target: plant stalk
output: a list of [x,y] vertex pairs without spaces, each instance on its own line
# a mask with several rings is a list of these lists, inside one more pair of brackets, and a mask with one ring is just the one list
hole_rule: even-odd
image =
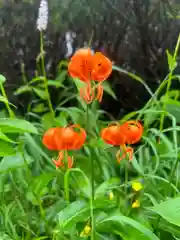
[[[94,240],[95,238],[95,233],[94,216],[93,208],[94,194],[94,163],[92,155],[90,156],[91,166],[91,190],[90,207],[91,223],[91,240]],[[86,130],[88,134],[89,132],[89,106],[87,103],[86,114]]]
[[44,85],[47,97],[47,101],[48,103],[49,109],[53,117],[55,116],[53,108],[51,101],[50,94],[49,95],[48,85],[46,73],[45,68],[44,53],[44,48],[43,37],[43,33],[44,32],[40,31],[40,47],[41,63],[42,72],[44,79]]
[[6,100],[5,103],[7,110],[9,114],[9,117],[12,118],[14,117],[14,112],[12,111],[10,106],[9,103],[5,90],[3,84],[0,84],[0,87],[2,95],[5,99]]
[[[170,91],[171,85],[173,74],[174,68],[169,74],[168,81],[167,85],[166,92],[165,96],[168,96],[168,92]],[[174,52],[173,56],[173,60],[176,61],[177,55],[179,50],[180,44],[180,34],[179,34],[176,46]],[[164,113],[161,115],[160,122],[160,131],[162,131],[164,123],[165,114]],[[163,110],[165,110],[166,104],[165,102],[163,105]]]

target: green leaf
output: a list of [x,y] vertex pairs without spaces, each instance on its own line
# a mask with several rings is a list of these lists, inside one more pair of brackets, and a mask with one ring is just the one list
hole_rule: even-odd
[[86,85],[87,84],[77,78],[73,78],[73,82],[74,82],[77,88],[77,89],[79,93],[80,89],[85,87]]
[[91,186],[90,181],[86,175],[84,173],[83,175],[77,172],[73,174],[75,178],[75,182],[74,183],[76,182],[75,186],[76,186],[81,194],[79,195],[89,198],[91,197]]
[[39,176],[34,178],[30,185],[30,187],[37,196],[42,197],[40,196],[44,195],[44,193],[46,189],[45,189],[50,181],[55,177],[55,175],[52,171],[52,173],[46,173],[42,174]]
[[78,189],[77,193],[78,195],[78,191],[80,191],[82,195],[82,192],[84,196],[90,198],[91,196],[91,186],[90,181],[89,179],[81,169],[77,168],[71,168],[73,169],[69,169],[65,174],[64,179],[64,191],[66,200],[69,201],[69,187],[70,175],[71,173],[74,177],[74,180],[70,183],[75,186],[76,189]]
[[56,80],[49,80],[47,81],[49,86],[53,86],[57,88],[64,88],[64,86],[60,81]]
[[67,72],[67,70],[62,70],[63,67],[66,68],[68,67],[68,61],[66,60],[61,60],[58,64],[58,70],[62,72],[65,71]]
[[167,57],[168,61],[168,64],[170,72],[171,72],[176,68],[177,64],[176,60],[175,60],[171,54],[170,54],[168,50],[166,50]]
[[39,204],[38,199],[40,199],[43,195],[47,194],[49,190],[47,186],[52,179],[54,179],[55,175],[54,173],[44,173],[39,176],[34,178],[31,183],[26,194],[26,198],[34,205],[38,205]]
[[[67,125],[68,116],[69,117],[74,121],[72,122],[76,123],[80,121],[78,120],[83,120],[83,114],[84,112],[80,109],[76,107],[72,107],[64,108],[62,107],[57,109],[61,111],[61,114],[56,118],[60,125],[63,126],[63,124]],[[63,119],[64,117],[64,121]]]
[[39,76],[34,78],[29,82],[29,84],[33,84],[39,82],[44,82],[46,80],[43,76]]
[[16,142],[7,137],[4,133],[0,131],[0,139],[10,143],[16,143]]
[[37,95],[39,97],[43,100],[47,100],[48,98],[49,97],[47,92],[43,89],[35,87],[33,87],[33,90]]
[[[13,146],[14,145],[12,145],[7,142],[0,140],[0,157],[8,156],[14,154],[15,154],[15,150]],[[0,170],[1,172],[1,168]]]
[[112,189],[117,188],[118,185],[120,185],[120,179],[118,178],[112,178],[104,182],[100,185],[99,186],[96,190],[95,193],[95,197],[98,197],[100,195],[105,195],[108,191]]
[[42,124],[45,130],[53,127],[57,125],[56,124],[54,117],[53,118],[52,113],[48,112],[49,113],[46,113],[42,116],[41,121]]
[[0,163],[0,172],[4,172],[12,170],[23,166],[27,163],[29,164],[33,162],[33,160],[29,155],[25,154],[25,161],[21,153],[17,153],[16,155],[6,156],[4,157]]
[[8,235],[6,233],[0,232],[0,239],[3,240],[13,240],[13,238],[12,238]]
[[34,107],[32,109],[33,112],[37,113],[41,113],[47,111],[48,109],[49,108],[45,107],[44,103],[40,103],[38,104]]
[[154,211],[158,214],[168,222],[177,226],[180,227],[180,197],[175,197],[177,198],[167,200],[167,201],[162,202],[159,204],[155,205],[152,209]]
[[8,101],[5,97],[1,96],[0,97],[0,101],[6,103],[8,103]]
[[180,91],[178,90],[171,90],[168,92],[167,93],[168,98],[170,98],[173,99],[171,98],[178,99],[180,95]]
[[32,91],[32,87],[29,86],[29,85],[25,85],[20,87],[14,92],[14,95],[20,95],[27,92],[31,92]]
[[16,106],[9,102],[8,99],[7,99],[4,97],[0,95],[0,102],[7,103],[12,106],[16,108]]
[[33,153],[36,154],[38,154],[42,156],[51,164],[52,164],[54,170],[54,164],[53,166],[52,160],[39,145],[39,142],[35,141],[35,137],[34,139],[30,134],[26,133],[25,134],[25,139],[29,148],[29,151],[33,149]]
[[57,121],[55,122],[59,124],[57,125],[63,127],[67,126],[68,122],[67,119],[68,121],[68,112],[63,111],[58,115],[60,116],[57,116],[55,120]]
[[175,100],[171,99],[167,99],[169,100],[165,100],[166,105],[166,109],[169,113],[175,117],[177,122],[180,122],[180,101]]
[[[116,96],[108,82],[103,82],[103,87],[105,92],[106,92],[115,99],[117,99]],[[78,92],[79,92],[81,88],[85,87],[86,83],[85,83],[77,78],[74,78],[74,82],[78,90]]]
[[116,70],[130,76],[131,77],[135,80],[141,83],[144,83],[144,80],[140,77],[133,73],[127,71],[119,67],[114,65],[113,68],[113,70]]
[[127,71],[121,68],[114,65],[113,68],[113,70],[116,70],[129,76],[133,79],[141,83],[145,88],[152,98],[153,96],[154,98],[154,95],[150,88],[148,86],[142,78],[133,73]]
[[45,240],[50,238],[47,236],[43,236],[41,237],[31,239],[34,240]]
[[84,201],[76,201],[72,203],[71,203],[58,214],[59,224],[60,228],[63,230],[69,229],[73,226],[79,221],[84,221],[88,218],[90,209],[89,208],[89,204],[88,204]]
[[3,84],[6,80],[6,78],[2,75],[0,73],[0,84]]
[[104,91],[108,93],[110,96],[116,100],[117,100],[117,98],[110,85],[106,80],[104,83],[103,81],[103,87]]
[[[65,231],[72,228],[76,223],[81,222],[87,221],[89,217],[90,213],[90,207],[89,202],[86,202],[81,200],[77,200],[77,201],[70,203],[68,206],[58,213],[59,224],[61,231]],[[97,200],[94,201],[93,208],[96,209],[101,209],[105,210],[114,208],[115,206],[115,204],[111,201],[102,199],[100,202],[98,198]]]
[[135,156],[133,154],[133,158],[131,162],[131,163],[134,168],[139,174],[144,175],[144,173],[143,169],[139,163],[138,162]]
[[90,140],[88,144],[90,146],[98,148],[103,148],[104,149],[109,148],[109,145],[104,142],[101,138],[94,138]]
[[61,198],[53,204],[50,205],[46,210],[46,217],[48,221],[52,221],[54,220],[54,216],[56,216],[58,212],[59,212],[64,209],[67,205],[67,202],[62,198]]
[[[160,137],[160,143],[156,143],[150,139],[149,138],[149,143],[150,141],[152,142],[151,146],[156,156],[156,151],[159,155],[163,154],[162,155],[167,153],[170,152],[172,153],[173,149],[173,142],[168,139],[168,137],[159,130],[154,128],[150,128],[152,129],[149,129],[154,135]],[[155,146],[154,148],[152,145],[152,144]]]
[[[107,226],[112,223],[116,224],[120,224],[121,225],[125,224],[129,225],[134,228],[140,232],[145,236],[147,240],[149,239],[154,240],[160,240],[153,232],[143,225],[136,221],[132,219],[125,216],[119,215],[115,215],[104,219],[97,224],[97,228],[103,226],[102,230],[104,230],[105,232],[106,226]],[[124,227],[125,229],[125,226]]]
[[19,119],[2,118],[0,118],[0,127],[3,132],[17,132],[17,133],[21,132],[25,132],[37,134],[38,133],[37,130],[34,125],[29,122],[25,120]]
[[60,82],[62,84],[66,78],[67,74],[67,70],[61,70],[59,74],[55,80],[56,81]]
[[151,107],[150,111],[146,112],[145,111],[144,118],[144,125],[147,127],[152,124],[152,123],[158,119],[161,113],[157,111],[160,110],[158,106],[154,106],[156,107]]
[[[121,226],[123,227],[121,229],[118,225],[118,229],[116,229],[119,233],[119,235],[123,237],[121,238],[124,240],[136,240],[134,239],[143,240],[147,240],[147,236],[146,236],[142,233],[140,232],[136,229],[130,226],[125,227]],[[142,221],[140,218],[140,222]],[[149,219],[145,220],[148,221],[148,220]],[[137,222],[137,219],[136,220]]]

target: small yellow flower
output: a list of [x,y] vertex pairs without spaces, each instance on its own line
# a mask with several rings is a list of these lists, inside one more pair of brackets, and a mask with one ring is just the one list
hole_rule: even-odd
[[132,184],[132,186],[133,190],[137,192],[140,191],[143,187],[141,183],[137,181],[134,181]]
[[80,233],[80,237],[86,236],[89,235],[90,231],[91,231],[91,227],[87,224],[84,228],[82,232]]
[[140,207],[140,203],[139,200],[135,200],[132,204],[132,208],[139,208]]
[[113,200],[114,196],[113,192],[111,192],[113,191],[109,192],[108,196],[109,194],[109,200]]

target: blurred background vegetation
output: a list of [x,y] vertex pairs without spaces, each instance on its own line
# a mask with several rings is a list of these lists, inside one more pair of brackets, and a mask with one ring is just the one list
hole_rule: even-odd
[[[90,42],[93,49],[103,51],[117,65],[128,71],[136,73],[143,78],[152,90],[154,91],[167,74],[167,70],[166,49],[172,50],[175,45],[180,27],[180,4],[178,0],[89,0],[51,0],[49,3],[49,20],[48,29],[45,34],[45,50],[46,70],[50,79],[54,79],[58,77],[59,72],[58,65],[62,60],[66,58],[66,45],[65,36],[68,31],[73,35],[73,50],[86,45]],[[10,101],[16,104],[21,112],[25,108],[29,100],[28,94],[17,96],[12,93],[23,83],[22,71],[24,71],[27,78],[31,79],[35,76],[36,60],[39,53],[39,35],[36,28],[37,13],[40,1],[38,0],[0,0],[0,68],[1,72],[8,80],[6,84]],[[125,113],[136,110],[140,107],[147,101],[149,97],[141,84],[134,81],[130,78],[118,72],[114,72],[111,77],[111,84],[117,96],[117,100],[112,99],[110,96],[105,96],[101,107],[109,112],[115,117],[119,117]],[[53,100],[54,105],[56,101],[56,96]]]

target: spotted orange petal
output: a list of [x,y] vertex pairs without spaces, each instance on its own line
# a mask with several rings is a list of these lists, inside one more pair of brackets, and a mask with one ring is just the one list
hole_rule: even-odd
[[[58,150],[71,150],[80,149],[84,143],[86,138],[86,133],[84,129],[83,129],[78,125],[73,125],[66,127],[57,129],[55,134],[54,135],[54,141],[55,141],[58,148]],[[78,129],[78,132],[74,130],[76,129],[74,128]]]
[[126,122],[122,125],[121,124],[121,129],[122,133],[126,136],[126,143],[129,144],[133,144],[139,142],[143,134],[143,127],[140,122],[131,120]]
[[[74,143],[73,143],[71,151],[72,150],[74,150],[72,149],[77,150],[80,149],[85,142],[86,138],[87,134],[86,136],[86,131],[77,124],[73,124],[75,125],[71,125],[71,128],[75,130],[74,131],[76,134],[74,139]],[[77,129],[77,133],[76,131]]]
[[68,71],[71,77],[75,78],[79,78],[81,81],[86,82],[90,81],[90,75],[92,67],[92,56],[93,56],[90,49],[88,48],[83,48],[78,50],[77,50],[71,59],[68,65]]
[[103,53],[98,52],[93,56],[92,69],[91,76],[92,80],[96,81],[101,82],[107,79],[111,73],[112,71],[112,62],[106,57],[102,54]]
[[120,128],[120,126],[118,125],[111,125],[106,128],[104,128],[101,132],[101,138],[107,143],[115,146],[119,146],[123,144],[125,144],[125,138],[122,133],[121,135]]
[[46,131],[43,137],[42,141],[45,146],[50,150],[58,150],[58,147],[54,139],[54,135],[57,130],[57,128],[50,128],[50,129]]

